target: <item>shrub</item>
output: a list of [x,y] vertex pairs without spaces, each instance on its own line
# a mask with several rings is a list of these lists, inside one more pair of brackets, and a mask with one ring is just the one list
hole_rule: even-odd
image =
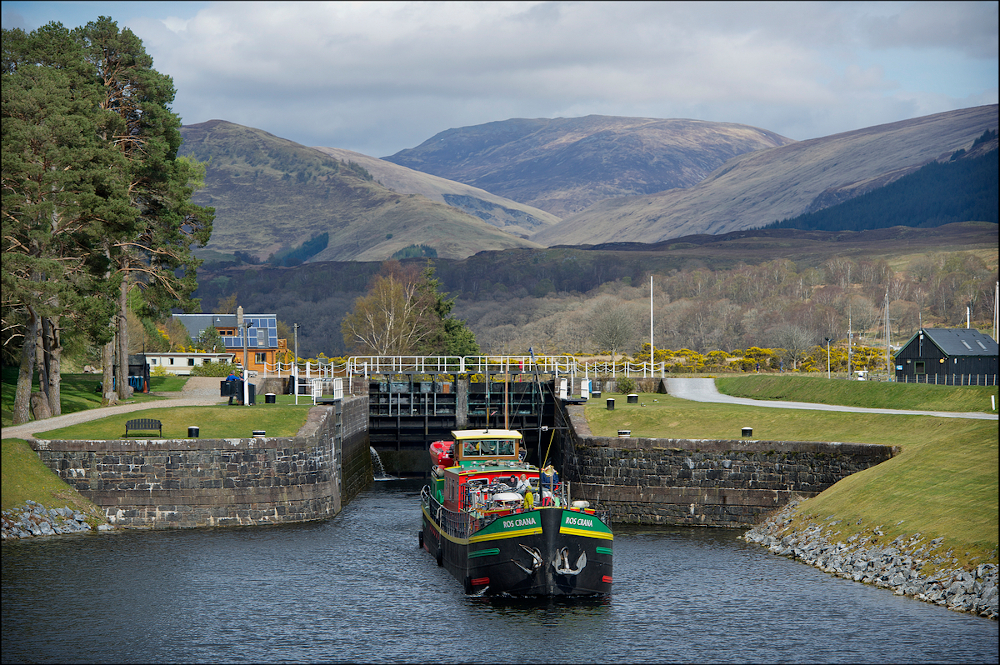
[[629,377],[625,377],[616,380],[616,387],[618,392],[625,394],[636,392],[637,386],[635,380]]
[[229,375],[231,371],[236,371],[236,366],[229,363],[210,363],[192,367],[190,374],[191,376],[212,377],[225,377]]

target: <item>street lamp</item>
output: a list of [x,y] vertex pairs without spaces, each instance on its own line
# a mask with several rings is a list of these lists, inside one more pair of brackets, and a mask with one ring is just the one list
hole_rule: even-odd
[[250,377],[248,359],[248,341],[249,331],[252,326],[252,321],[246,321],[244,324],[245,328],[243,336],[244,365],[243,398],[244,405],[250,405],[250,397],[249,392],[250,388],[249,381]]
[[830,379],[831,378],[830,373],[830,343],[832,340],[832,338],[826,337],[824,338],[827,344],[828,358],[828,379]]

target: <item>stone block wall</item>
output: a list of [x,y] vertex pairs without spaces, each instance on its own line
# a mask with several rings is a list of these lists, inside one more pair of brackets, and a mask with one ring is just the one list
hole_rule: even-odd
[[343,480],[341,490],[342,501],[346,504],[373,482],[373,473],[370,443],[368,433],[368,414],[369,408],[368,395],[358,397],[346,398],[338,403],[340,422],[340,439],[342,443],[342,451],[340,476]]
[[[331,517],[371,481],[371,467],[367,444],[367,398],[349,398],[338,404],[311,408],[306,423],[295,437],[270,437],[231,439],[34,440],[33,445],[41,460],[64,480],[104,510],[110,522],[121,526],[141,528],[179,528],[300,522]],[[365,414],[359,423],[356,412]]]
[[560,438],[560,457],[575,498],[584,498],[609,510],[614,523],[723,526],[747,528],[790,501],[793,496],[812,497],[843,478],[892,458],[893,448],[874,444],[737,440],[698,440],[592,437],[579,406],[567,406],[561,415],[566,434]]

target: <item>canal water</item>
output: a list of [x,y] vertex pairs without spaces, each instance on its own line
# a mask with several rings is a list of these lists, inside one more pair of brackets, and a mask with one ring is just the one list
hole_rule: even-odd
[[7,542],[2,547],[2,662],[466,662],[489,663],[606,662],[843,662],[996,663],[998,650],[998,624],[830,576],[738,540],[739,531],[717,529],[617,528],[613,596],[604,601],[566,602],[496,600],[465,596],[459,583],[417,546],[419,480],[376,482],[331,521],[284,527],[115,533]]

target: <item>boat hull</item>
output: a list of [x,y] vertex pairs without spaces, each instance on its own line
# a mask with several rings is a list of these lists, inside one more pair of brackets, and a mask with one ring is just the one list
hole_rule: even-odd
[[546,507],[502,517],[465,538],[459,538],[444,532],[433,514],[424,507],[421,545],[464,586],[466,593],[483,593],[487,595],[544,596],[586,596],[611,594],[613,536],[610,529],[596,515],[555,507]]

